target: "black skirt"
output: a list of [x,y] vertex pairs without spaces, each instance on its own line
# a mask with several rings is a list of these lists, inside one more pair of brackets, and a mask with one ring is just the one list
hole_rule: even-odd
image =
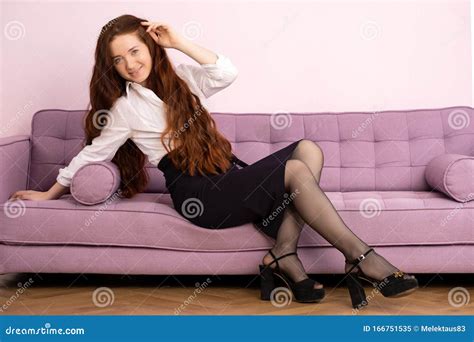
[[175,209],[184,217],[196,225],[204,228],[215,229],[221,229],[238,226],[248,223],[253,223],[255,227],[275,240],[285,211],[291,201],[291,195],[285,191],[284,181],[286,160],[287,162],[301,139],[249,165],[233,156],[233,165],[227,172],[216,175],[199,175],[191,176],[174,167],[167,155],[162,158],[157,167],[163,172]]

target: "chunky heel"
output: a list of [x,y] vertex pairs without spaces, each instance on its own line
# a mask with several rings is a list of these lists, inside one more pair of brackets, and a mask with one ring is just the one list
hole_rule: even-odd
[[263,265],[259,265],[260,271],[260,296],[261,300],[270,300],[271,294],[271,293],[275,287],[275,282],[274,278],[273,271],[270,267],[266,267]]
[[357,280],[355,275],[351,274],[348,274],[346,278],[346,282],[351,299],[353,308],[359,309],[367,304],[365,291],[361,283]]
[[[381,292],[384,297],[398,297],[407,295],[415,291],[418,287],[418,282],[416,278],[399,270],[388,276],[382,280],[377,280],[366,276],[358,266],[366,257],[370,253],[375,251],[371,248],[368,251],[358,257],[354,260],[346,260],[346,263],[353,266],[346,272],[346,281],[354,308],[359,308],[367,305],[366,297],[364,289],[360,281],[363,280],[372,284],[372,286]],[[357,272],[352,272],[352,271],[357,268]]]
[[[294,298],[297,302],[308,303],[312,303],[319,302],[325,296],[325,292],[324,288],[315,289],[314,286],[319,283],[309,278],[304,279],[300,281],[295,282],[288,278],[281,270],[278,261],[290,255],[297,255],[296,252],[289,253],[278,257],[275,256],[271,250],[269,252],[273,258],[273,261],[268,265],[259,265],[260,271],[260,278],[261,300],[271,300],[271,293],[276,287],[276,280],[283,282],[285,285],[291,292]],[[274,263],[276,263],[276,268],[274,269],[270,267]]]

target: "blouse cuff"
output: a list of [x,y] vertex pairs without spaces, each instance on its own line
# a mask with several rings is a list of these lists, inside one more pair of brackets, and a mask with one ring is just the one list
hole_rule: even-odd
[[72,181],[60,175],[58,175],[56,179],[57,182],[63,186],[68,187],[70,186],[71,182]]
[[234,64],[227,57],[220,53],[216,53],[217,59],[215,63],[201,64],[201,67],[205,69],[209,76],[211,76],[213,79],[220,80],[227,76],[237,76],[238,71]]

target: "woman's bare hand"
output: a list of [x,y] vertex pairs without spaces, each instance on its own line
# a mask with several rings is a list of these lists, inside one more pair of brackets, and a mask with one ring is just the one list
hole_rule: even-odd
[[144,26],[148,26],[146,32],[149,33],[153,40],[159,45],[166,48],[176,48],[183,38],[179,33],[174,30],[171,26],[165,23],[161,22],[151,22],[148,21],[140,23]]
[[9,200],[13,201],[18,199],[25,200],[34,200],[38,201],[43,200],[47,200],[54,199],[49,192],[45,192],[30,190],[21,190],[12,194]]

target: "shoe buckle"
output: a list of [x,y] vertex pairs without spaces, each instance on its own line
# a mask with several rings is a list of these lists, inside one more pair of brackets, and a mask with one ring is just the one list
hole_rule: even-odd
[[404,273],[405,272],[400,271],[396,271],[394,274],[395,278],[402,277],[403,277]]
[[363,254],[358,257],[357,258],[358,261],[360,262],[366,258],[364,254]]

